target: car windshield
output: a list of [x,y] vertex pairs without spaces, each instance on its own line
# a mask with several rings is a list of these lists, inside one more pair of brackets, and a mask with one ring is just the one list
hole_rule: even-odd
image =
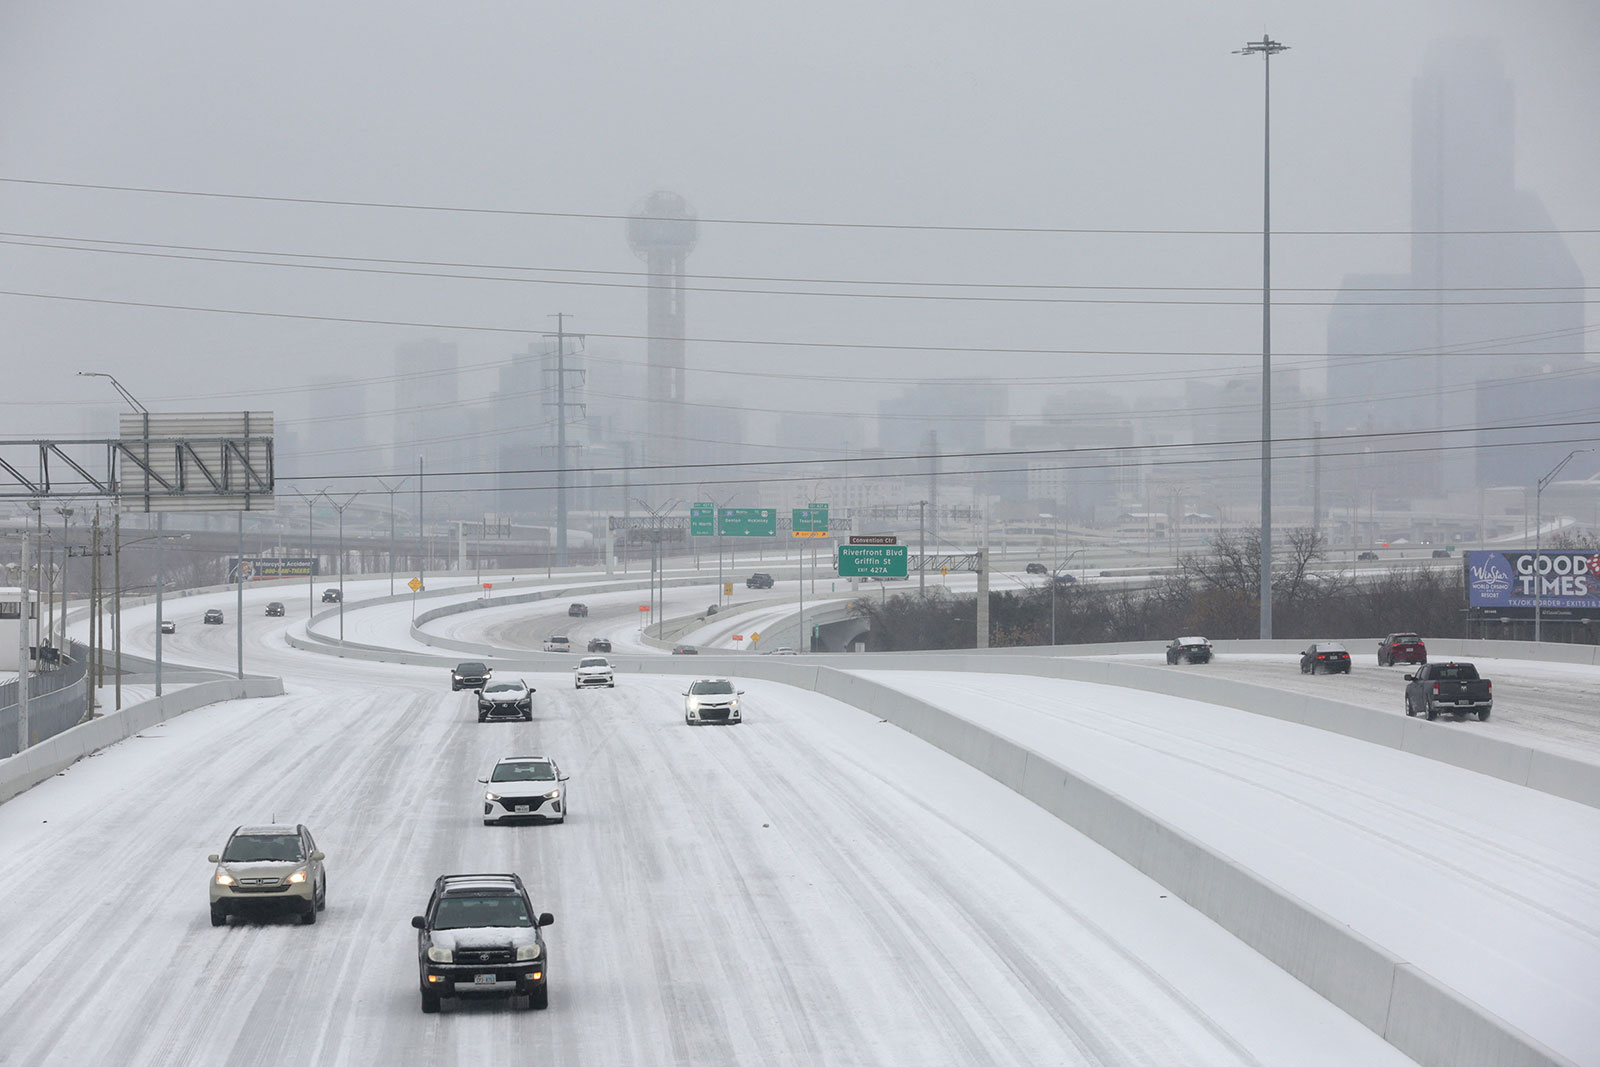
[[497,764],[490,779],[495,782],[540,781],[552,781],[557,778],[553,766],[547,762],[516,762]]
[[547,639],[548,643],[564,644],[568,643],[568,638],[563,636],[552,636]]
[[304,858],[299,835],[292,834],[252,834],[236,835],[230,840],[222,857],[223,863],[242,863],[276,861],[299,861]]
[[695,694],[731,694],[734,690],[731,682],[727,680],[706,680],[693,683],[690,691]]
[[485,664],[476,662],[467,662],[459,665],[456,670],[458,674],[471,674],[475,675],[487,673],[488,669]]
[[604,668],[609,666],[608,661],[603,658],[586,658],[580,661],[580,667],[595,667]]
[[1416,635],[1397,635],[1392,639],[1394,644],[1411,644],[1420,643],[1420,638]]
[[485,687],[484,693],[492,693],[519,692],[524,688],[519,682],[493,682]]
[[433,929],[448,930],[479,927],[525,927],[533,925],[525,903],[519,895],[474,897],[446,897],[440,900],[435,915]]

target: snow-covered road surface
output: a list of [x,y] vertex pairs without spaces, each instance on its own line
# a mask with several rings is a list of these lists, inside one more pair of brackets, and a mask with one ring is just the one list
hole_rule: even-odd
[[[567,674],[527,674],[539,691],[535,722],[478,725],[467,694],[451,694],[437,670],[320,657],[285,648],[282,631],[300,621],[246,614],[249,668],[284,672],[286,696],[203,708],[104,751],[0,807],[9,863],[0,874],[8,966],[0,975],[0,1049],[17,1064],[314,1064],[551,1062],[583,1064],[1171,1064],[1396,1065],[1409,1062],[1372,1034],[1130,868],[995,782],[865,713],[782,685],[746,680],[746,725],[695,730],[682,724],[681,678],[624,676],[616,690],[573,691]],[[413,916],[438,873],[508,869],[523,874],[540,910],[551,910],[551,1009],[537,1014],[494,1003],[430,1017],[418,1011]],[[284,922],[209,927],[205,859],[239,822],[304,820],[328,854],[329,908],[313,928]],[[571,777],[572,817],[562,826],[483,827],[477,779],[499,755],[554,754]],[[232,665],[231,627],[183,627],[169,652],[192,662]],[[149,623],[124,626],[131,647],[153,642]]]

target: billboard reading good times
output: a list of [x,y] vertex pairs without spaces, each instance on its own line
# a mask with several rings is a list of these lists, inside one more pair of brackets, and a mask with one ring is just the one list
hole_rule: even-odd
[[1600,614],[1600,553],[1589,551],[1545,550],[1537,554],[1531,551],[1510,550],[1506,551],[1470,551],[1464,554],[1469,608],[1533,608],[1537,602],[1543,609],[1567,609]]

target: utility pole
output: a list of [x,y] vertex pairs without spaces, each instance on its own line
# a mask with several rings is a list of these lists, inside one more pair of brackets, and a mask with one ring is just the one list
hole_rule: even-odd
[[121,662],[122,640],[121,584],[120,579],[120,510],[113,515],[113,570],[114,596],[113,639],[115,647],[115,710],[121,710],[122,686],[122,675]]
[[238,565],[236,579],[236,631],[237,675],[240,680],[244,679],[243,656],[243,603],[245,542],[244,537],[243,516],[244,512],[236,512],[238,543]]
[[[566,437],[567,417],[565,352],[564,345],[566,335],[564,328],[565,313],[558,312],[550,316],[558,318],[558,329],[555,335],[558,343],[557,352],[556,386],[557,398],[557,445],[558,457],[557,470],[556,565],[566,567],[568,560],[567,514],[568,464],[567,441]],[[581,342],[585,335],[573,335]],[[583,373],[580,369],[579,374],[581,379]]]
[[925,596],[926,568],[926,530],[925,517],[928,500],[918,501],[919,511],[919,562],[918,566],[919,582],[919,597]]
[[1287,50],[1288,46],[1272,40],[1264,34],[1262,41],[1249,43],[1233,54],[1264,56],[1263,296],[1262,361],[1261,506],[1260,531],[1260,639],[1267,640],[1272,638],[1271,431],[1271,378],[1270,187],[1270,60],[1273,55]]
[[[419,545],[418,568],[418,582],[425,584],[424,572],[426,563],[425,552],[424,517],[423,513],[424,503],[424,481],[425,473],[424,458],[419,455],[418,492],[418,531]],[[413,604],[416,599],[413,595]]]
[[24,526],[23,535],[22,568],[19,578],[21,606],[21,616],[18,634],[18,729],[17,752],[22,753],[29,745],[29,703],[32,672],[28,646],[27,622],[30,606],[37,616],[37,600],[29,596],[30,591],[28,575],[31,563],[31,540]]

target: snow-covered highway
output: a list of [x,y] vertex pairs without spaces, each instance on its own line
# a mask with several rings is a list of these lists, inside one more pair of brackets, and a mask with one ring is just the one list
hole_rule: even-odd
[[[0,1048],[19,1062],[476,1063],[516,1060],[600,1063],[1401,1064],[1401,1054],[1157,885],[1008,789],[871,715],[810,692],[749,679],[744,727],[693,731],[682,724],[681,677],[623,674],[616,690],[574,692],[568,673],[525,673],[538,692],[534,723],[478,725],[467,694],[450,694],[443,670],[337,659],[288,649],[283,634],[304,624],[305,601],[275,590],[246,591],[246,669],[284,674],[286,696],[197,710],[81,763],[0,808],[12,861],[0,879],[12,966],[1,981]],[[1528,1017],[1550,1036],[1586,1040],[1585,1020],[1563,1016],[1593,983],[1596,883],[1593,810],[1558,801],[1560,822],[1528,828],[1519,789],[1435,765],[1510,808],[1496,817],[1445,796],[1419,804],[1418,760],[1369,746],[1224,710],[1073,683],[893,672],[894,684],[1022,728],[1168,794],[1195,832],[1244,849],[1253,839],[1307,871],[1337,871],[1326,892],[1351,894],[1369,914],[1409,849],[1417,872],[1458,865],[1488,902],[1471,956],[1479,968],[1571,979],[1571,990]],[[550,1011],[526,1016],[499,1003],[428,1018],[417,1011],[414,933],[407,925],[440,872],[499,869],[522,872],[539,908],[553,911]],[[330,906],[318,926],[207,924],[204,859],[239,822],[303,819],[328,853]],[[571,774],[572,817],[563,827],[481,827],[477,778],[498,755],[547,751]],[[166,647],[174,661],[233,666],[232,593],[182,600],[184,619]],[[346,611],[350,639],[408,646],[409,605]],[[1386,914],[1427,947],[1452,936],[1454,919],[1413,898]],[[130,650],[153,647],[153,611],[127,621]],[[1383,837],[1395,867],[1363,872],[1371,837]],[[197,624],[209,605],[229,612],[226,627]],[[1296,762],[1265,746],[1267,735],[1297,745]],[[260,617],[269,598],[289,604],[287,619]],[[1514,943],[1530,929],[1551,952]],[[601,595],[581,596],[602,623]],[[565,611],[566,598],[526,611]]]

